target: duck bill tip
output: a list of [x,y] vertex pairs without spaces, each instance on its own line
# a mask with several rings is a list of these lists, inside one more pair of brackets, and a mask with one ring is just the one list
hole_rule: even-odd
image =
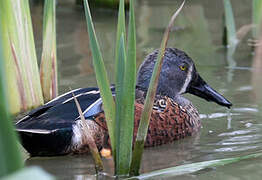
[[190,87],[189,87],[187,92],[195,95],[204,99],[208,101],[212,101],[222,106],[224,106],[230,109],[232,105],[233,104],[222,95],[220,94],[212,88],[199,76],[197,79],[197,81],[195,81],[192,83],[191,83]]

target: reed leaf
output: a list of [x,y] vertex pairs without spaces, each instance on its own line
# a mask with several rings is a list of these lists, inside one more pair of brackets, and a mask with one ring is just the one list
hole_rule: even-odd
[[120,0],[119,2],[118,15],[117,32],[116,37],[115,60],[115,76],[116,104],[116,126],[115,133],[116,143],[111,146],[115,146],[116,152],[114,155],[115,167],[115,174],[119,174],[121,172],[117,172],[120,170],[119,163],[120,153],[119,155],[120,145],[120,126],[121,128],[120,122],[123,118],[123,110],[122,101],[123,93],[122,95],[124,84],[124,76],[126,59],[125,50],[125,39],[126,35],[125,20],[125,7],[124,0]]
[[129,164],[127,164],[129,156],[126,152],[126,143],[124,138],[123,137],[125,134],[125,129],[130,127],[126,126],[125,125],[124,112],[126,107],[125,106],[124,101],[126,98],[124,90],[124,83],[126,54],[125,49],[124,39],[124,35],[122,34],[119,41],[119,46],[118,50],[119,56],[118,54],[119,61],[117,69],[118,69],[118,80],[116,83],[116,129],[115,127],[116,133],[116,148],[115,169],[115,174],[120,175],[129,173],[128,172],[129,168]]
[[[31,92],[30,92],[32,99],[33,103],[32,107],[34,108],[39,106],[43,104],[43,98],[41,86],[40,81],[39,71],[35,47],[34,37],[32,25],[31,16],[29,5],[29,1],[27,0],[22,1],[18,0],[15,0],[21,2],[23,6],[22,11],[23,9],[22,14],[26,16],[23,18],[24,22],[25,39],[25,43],[24,45],[26,48],[26,57],[22,57],[25,63],[25,68],[27,72],[29,71],[28,79],[30,86]],[[22,28],[20,27],[18,26],[18,28]],[[16,11],[15,7],[14,10]],[[22,35],[18,36],[21,37]]]
[[115,104],[110,87],[108,78],[104,64],[102,56],[98,42],[96,37],[89,7],[88,1],[84,0],[84,5],[87,24],[87,26],[89,37],[90,46],[92,51],[94,69],[95,69],[96,78],[97,82],[103,102],[104,112],[105,112],[106,120],[110,138],[112,150],[112,153],[115,154],[115,123]]
[[260,25],[262,21],[262,0],[253,0],[253,15],[252,20],[253,18],[253,23],[255,26],[255,28],[253,28],[253,37],[255,38],[259,38],[259,34],[261,27],[261,25]]
[[57,58],[56,37],[56,0],[45,0],[44,6],[43,35],[43,46],[41,63],[40,70],[40,76],[43,94],[45,102],[49,101],[57,96],[58,89],[57,84]]
[[118,78],[121,78],[118,73],[118,69],[119,57],[118,59],[119,51],[118,47],[119,48],[120,39],[123,33],[124,37],[124,43],[126,39],[126,35],[125,20],[125,4],[124,0],[120,0],[119,4],[118,17],[117,32],[116,36],[116,40],[115,57],[115,77],[116,83],[118,82]]
[[88,145],[90,151],[94,160],[95,164],[95,168],[97,172],[99,172],[103,171],[103,164],[99,153],[94,139],[90,133],[90,131],[89,133],[90,128],[85,119],[80,105],[77,99],[74,94],[73,92],[72,94],[74,98],[75,103],[77,107],[81,122],[80,120],[80,122],[78,127],[82,132],[81,131],[82,144],[83,146]]
[[43,104],[42,89],[41,91],[40,81],[37,62],[34,42],[28,1],[13,0],[11,1],[0,1],[0,10],[4,15],[1,16],[1,23],[3,26],[4,32],[3,38],[8,40],[4,42],[3,46],[5,54],[4,65],[8,71],[6,71],[7,77],[7,83],[6,85],[10,91],[11,96],[8,96],[9,104],[13,104],[12,105],[11,113],[16,113]]
[[115,174],[119,174],[118,170],[120,170],[119,164],[119,160],[120,156],[119,157],[120,143],[120,126],[121,128],[120,122],[123,118],[123,110],[122,101],[123,93],[122,95],[124,84],[124,75],[126,59],[125,50],[125,39],[126,35],[125,21],[125,17],[124,0],[120,0],[119,4],[118,17],[117,33],[116,37],[115,60],[115,88],[116,94],[115,98],[116,102],[116,126],[115,133],[116,143],[110,146],[114,146],[117,152],[113,153],[115,164]]
[[[128,47],[127,58],[125,58],[125,52],[124,48],[119,49],[123,53],[119,52],[122,54],[123,58],[119,58],[119,64],[124,64],[120,62],[125,62],[123,69],[124,69],[124,74],[118,74],[118,76],[124,77],[122,86],[116,85],[122,90],[121,95],[122,95],[121,99],[121,103],[119,105],[121,111],[120,115],[116,115],[120,117],[119,130],[119,134],[117,144],[117,148],[119,148],[119,154],[116,163],[117,164],[116,173],[118,175],[127,175],[129,172],[131,162],[132,152],[133,131],[134,117],[134,108],[135,94],[136,72],[136,42],[135,21],[134,8],[134,4],[133,0],[130,0],[129,15],[129,20],[128,43]],[[122,34],[120,41],[121,46],[120,47],[124,46],[124,37]],[[122,71],[119,68],[118,72]]]
[[262,155],[262,153],[258,153],[254,154],[251,154],[249,155],[232,158],[228,158],[215,160],[200,162],[189,164],[163,169],[159,170],[148,173],[142,174],[138,176],[130,178],[129,179],[137,180],[154,179],[164,179],[180,175],[192,173],[206,168],[210,168],[214,167],[223,166],[229,164],[238,162],[242,160],[250,159],[255,158],[260,158]]
[[[7,89],[6,82],[7,82],[6,75],[6,70],[4,64],[4,57],[5,59],[3,44],[9,43],[7,42],[2,42],[7,38],[3,38],[3,31],[4,33],[2,23],[0,23],[0,100],[1,98],[0,105],[0,157],[1,155],[0,162],[0,178],[6,175],[22,168],[22,160],[21,155],[18,149],[17,137],[13,128],[12,122],[10,118],[7,99],[7,91],[9,91],[9,89]],[[0,10],[0,16],[3,16],[2,12]]]
[[143,151],[144,149],[144,142],[146,138],[147,132],[152,110],[152,108],[155,96],[158,83],[158,79],[160,74],[163,61],[168,39],[169,39],[169,34],[173,26],[174,22],[174,21],[184,6],[185,0],[183,2],[176,12],[172,16],[168,26],[165,31],[161,44],[158,54],[157,60],[153,71],[145,101],[144,108],[143,112],[142,113],[140,122],[136,139],[133,154],[131,166],[130,171],[130,175],[138,175],[141,163]]
[[224,0],[224,9],[225,13],[224,17],[225,27],[225,36],[226,42],[229,47],[234,47],[236,46],[238,42],[236,34],[235,22],[232,8],[230,0]]

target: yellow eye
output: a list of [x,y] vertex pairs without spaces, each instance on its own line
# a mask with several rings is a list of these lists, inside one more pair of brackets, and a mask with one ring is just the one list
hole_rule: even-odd
[[183,71],[187,70],[186,69],[186,66],[182,65],[178,67]]

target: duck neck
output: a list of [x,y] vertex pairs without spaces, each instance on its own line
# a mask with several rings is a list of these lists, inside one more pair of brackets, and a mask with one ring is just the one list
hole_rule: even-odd
[[190,101],[183,96],[179,94],[180,95],[175,95],[177,96],[173,97],[173,100],[181,106],[184,107],[192,104],[191,101]]

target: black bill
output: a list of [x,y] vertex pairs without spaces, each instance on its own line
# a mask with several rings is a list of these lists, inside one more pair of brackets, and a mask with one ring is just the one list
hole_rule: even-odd
[[187,87],[187,92],[193,94],[202,98],[208,101],[212,101],[217,103],[218,104],[222,106],[227,106],[225,107],[230,108],[232,105],[232,103],[227,100],[227,99],[217,92],[212,88],[201,78],[199,74],[196,74],[196,77],[192,78],[192,80],[190,83],[188,89]]

